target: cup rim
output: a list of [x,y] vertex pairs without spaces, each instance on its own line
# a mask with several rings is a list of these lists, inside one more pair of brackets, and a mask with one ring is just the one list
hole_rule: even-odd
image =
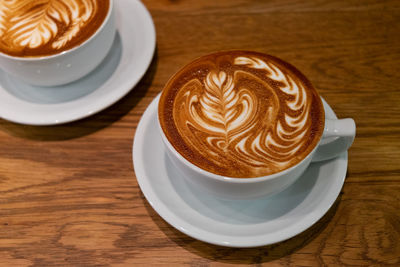
[[[174,155],[177,159],[192,170],[210,179],[231,183],[240,184],[245,184],[256,183],[275,179],[285,175],[291,172],[306,161],[312,157],[314,153],[317,149],[322,139],[322,133],[320,138],[313,149],[300,161],[294,165],[288,168],[278,172],[272,174],[256,177],[233,177],[225,176],[213,173],[205,170],[197,166],[188,160],[179,153],[170,142],[166,136],[162,127],[161,126],[158,114],[157,112],[157,123],[160,135],[161,135],[163,142],[167,147]],[[324,130],[325,128],[326,119],[324,122]]]
[[114,0],[109,0],[110,5],[107,14],[99,28],[87,39],[83,42],[78,45],[66,50],[61,51],[61,52],[55,54],[44,56],[22,57],[9,55],[5,53],[0,51],[0,56],[1,56],[8,59],[25,62],[31,62],[45,60],[54,58],[72,53],[76,50],[84,46],[96,37],[104,28],[110,19],[112,13],[114,8]]

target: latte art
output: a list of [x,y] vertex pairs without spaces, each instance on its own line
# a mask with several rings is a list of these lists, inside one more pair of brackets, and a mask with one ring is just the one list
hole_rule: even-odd
[[[315,91],[304,77],[278,60],[255,53],[235,51],[227,55],[223,53],[199,60],[186,67],[169,82],[160,101],[160,122],[167,137],[175,148],[187,159],[205,170],[229,177],[256,177],[275,173],[293,166],[301,160],[314,148],[322,133],[323,121],[322,105]],[[174,101],[171,109],[164,107],[168,101]]]
[[109,1],[101,0],[0,0],[0,51],[7,54],[15,56],[41,56],[54,54],[71,48],[81,43],[87,39],[99,28],[107,14],[109,6]]

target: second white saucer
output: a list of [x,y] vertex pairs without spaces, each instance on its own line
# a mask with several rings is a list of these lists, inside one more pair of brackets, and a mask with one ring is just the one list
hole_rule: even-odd
[[100,66],[87,76],[75,82],[66,85],[51,88],[31,86],[8,75],[0,70],[0,118],[22,124],[37,125],[51,125],[65,123],[80,119],[94,114],[106,108],[116,102],[128,93],[140,81],[150,64],[154,53],[156,40],[155,29],[151,16],[143,4],[137,0],[119,0],[115,2],[117,34],[110,52]]

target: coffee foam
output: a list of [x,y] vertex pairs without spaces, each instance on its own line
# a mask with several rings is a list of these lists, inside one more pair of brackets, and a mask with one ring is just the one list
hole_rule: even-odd
[[78,45],[87,39],[99,28],[107,14],[109,7],[109,1],[100,0],[2,0],[0,7],[0,51],[7,54],[15,56],[42,56],[54,54],[67,50]]
[[203,169],[221,175],[231,177],[256,177],[272,174],[291,167],[303,159],[317,144],[322,134],[324,122],[324,114],[322,104],[317,93],[307,79],[293,67],[276,58],[254,52],[238,51],[230,51],[206,56],[191,63],[178,72],[167,84],[160,99],[159,110],[160,123],[168,139],[178,152],[191,162]]

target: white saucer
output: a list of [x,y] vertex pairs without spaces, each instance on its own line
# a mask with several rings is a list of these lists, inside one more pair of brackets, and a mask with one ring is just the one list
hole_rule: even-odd
[[[347,168],[347,152],[333,160],[311,164],[303,176],[290,187],[277,195],[253,200],[241,200],[233,201],[221,200],[196,189],[189,185],[168,159],[157,127],[157,112],[158,96],[150,105],[143,115],[136,131],[133,148],[133,162],[137,180],[143,193],[150,204],[157,213],[170,224],[178,230],[196,239],[213,244],[231,247],[252,247],[273,244],[290,238],[304,231],[320,219],[329,209],[335,201],[343,185]],[[324,101],[327,118],[337,118],[328,104]]]
[[106,108],[125,96],[139,81],[145,73],[151,62],[154,53],[156,36],[153,22],[151,16],[143,4],[137,0],[117,0],[115,4],[117,31],[117,35],[110,53],[97,69],[85,77],[71,84],[50,88],[32,86],[22,82],[0,70],[0,118],[22,124],[37,125],[49,125],[65,123],[80,119],[89,116]]

